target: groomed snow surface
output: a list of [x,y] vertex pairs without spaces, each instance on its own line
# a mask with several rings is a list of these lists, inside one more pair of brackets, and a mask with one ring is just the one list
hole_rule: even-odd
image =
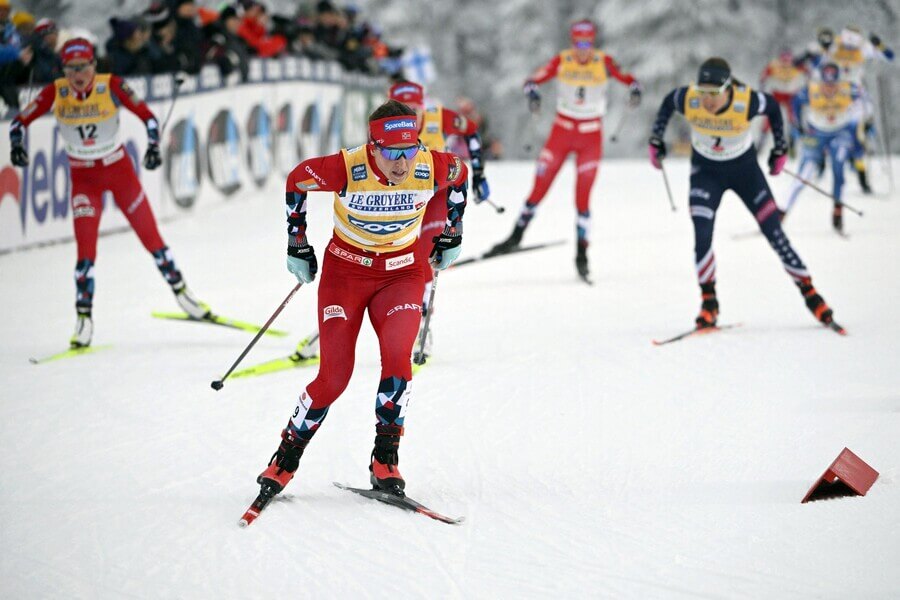
[[[721,323],[743,323],[743,327],[658,348],[650,342],[691,327],[700,301],[693,268],[687,161],[672,159],[667,166],[679,211],[670,213],[661,176],[644,162],[604,161],[593,195],[592,288],[576,280],[574,269],[574,171],[567,164],[527,232],[525,243],[566,239],[566,245],[442,273],[435,303],[435,358],[416,376],[400,456],[409,496],[466,522],[456,528],[340,491],[332,481],[366,486],[380,361],[371,327],[364,321],[353,379],[311,444],[292,483],[248,530],[236,523],[259,489],[254,480],[276,448],[297,396],[315,374],[315,367],[227,383],[218,394],[209,388],[252,338],[249,334],[206,325],[152,319],[150,311],[178,309],[151,260],[132,233],[101,238],[96,272],[95,343],[114,347],[88,356],[33,367],[27,359],[64,349],[74,323],[71,243],[2,256],[0,375],[0,595],[4,598],[698,598],[895,598],[900,596],[900,368],[900,267],[900,192],[864,198],[851,174],[845,200],[867,212],[864,218],[846,215],[847,240],[830,232],[830,202],[807,190],[784,226],[849,336],[843,338],[815,323],[764,237],[746,235],[756,223],[730,191],[718,215],[716,238]],[[294,285],[284,266],[283,194],[274,179],[269,192],[232,199],[197,216],[162,225],[164,236],[194,292],[221,314],[263,323]],[[494,163],[487,170],[495,201],[509,208],[503,216],[471,203],[465,219],[464,256],[483,251],[507,235],[532,181],[533,163]],[[866,496],[799,504],[807,489],[846,445],[882,474]],[[315,288],[303,287],[276,324],[292,337],[263,339],[245,360],[245,366],[288,353],[314,326]],[[311,239],[321,259],[330,231],[330,197],[315,193],[310,200]],[[874,186],[886,191],[887,178],[878,161],[872,165]],[[783,198],[791,181],[784,174],[772,182]]]

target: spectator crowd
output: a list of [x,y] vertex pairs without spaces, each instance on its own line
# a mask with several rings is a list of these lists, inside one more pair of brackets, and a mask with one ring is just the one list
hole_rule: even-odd
[[[152,0],[144,11],[135,15],[109,18],[110,35],[101,46],[94,38],[99,71],[128,76],[180,72],[197,74],[204,65],[213,64],[226,77],[236,73],[246,81],[250,57],[269,58],[290,55],[338,62],[348,71],[390,75],[395,68],[403,48],[391,47],[383,41],[380,29],[370,22],[360,19],[360,11],[354,5],[338,6],[330,0],[320,0],[314,4],[302,3],[294,15],[272,14],[264,2],[253,0],[226,1],[212,9],[195,0]],[[22,10],[14,10],[10,0],[0,0],[0,95],[9,106],[18,107],[16,86],[48,83],[63,75],[57,51],[66,39],[75,36],[59,29],[50,18],[38,18]]]

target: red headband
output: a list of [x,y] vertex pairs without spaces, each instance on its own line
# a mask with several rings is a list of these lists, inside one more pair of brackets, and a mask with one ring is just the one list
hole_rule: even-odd
[[401,82],[393,85],[389,91],[389,98],[408,105],[422,105],[424,96],[423,89],[420,85],[412,82]]
[[73,60],[79,59],[83,59],[90,62],[94,60],[94,53],[93,48],[89,41],[83,38],[75,38],[66,42],[60,52],[61,62],[65,64]]
[[596,26],[590,21],[584,20],[574,23],[570,28],[570,37],[573,43],[580,41],[594,41],[596,37]]
[[402,144],[411,146],[418,143],[418,129],[415,115],[403,115],[387,117],[369,122],[370,139],[378,145],[384,147]]

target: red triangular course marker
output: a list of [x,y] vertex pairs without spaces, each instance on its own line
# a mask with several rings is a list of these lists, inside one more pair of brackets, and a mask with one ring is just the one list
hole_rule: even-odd
[[864,496],[878,477],[879,473],[851,451],[845,447],[824,473],[813,485],[800,503],[844,496],[860,495]]

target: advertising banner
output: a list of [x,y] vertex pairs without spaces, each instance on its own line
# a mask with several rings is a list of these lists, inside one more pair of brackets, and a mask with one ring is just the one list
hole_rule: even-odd
[[[142,121],[124,109],[120,122],[120,140],[135,166],[156,215],[162,220],[187,216],[214,202],[235,201],[260,192],[268,186],[279,186],[297,163],[308,157],[330,153],[365,141],[367,116],[384,97],[385,82],[374,78],[343,73],[337,64],[289,58],[253,61],[247,83],[223,82],[214,66],[206,68],[197,77],[183,76],[179,85],[172,75],[127,79],[138,96],[144,98],[164,128],[162,139],[163,166],[150,172],[140,165],[146,146],[146,133]],[[73,238],[68,161],[56,121],[50,113],[31,124],[25,140],[31,163],[24,169],[10,165],[8,135],[0,135],[0,253]],[[127,222],[106,193],[101,233],[126,228]],[[0,124],[5,132],[14,113],[7,113]]]

